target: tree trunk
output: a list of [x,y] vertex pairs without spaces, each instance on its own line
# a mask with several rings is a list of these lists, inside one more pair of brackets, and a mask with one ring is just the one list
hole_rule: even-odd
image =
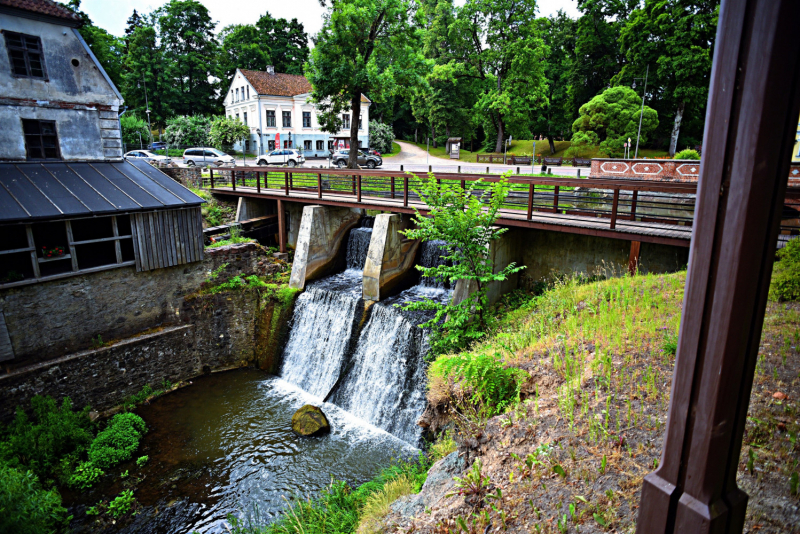
[[551,135],[547,135],[547,139],[549,142],[551,156],[552,155],[556,153],[556,148],[554,142],[554,137]]
[[676,152],[679,135],[680,127],[685,108],[685,102],[681,102],[677,109],[672,132],[670,140],[669,152],[669,156],[674,156]]
[[503,122],[501,117],[498,117],[496,122],[497,128],[497,137],[495,149],[495,153],[503,153],[504,131],[504,127]]
[[[451,137],[449,124],[446,124],[445,127],[447,140]],[[446,140],[446,153],[449,154],[450,152],[450,144]]]
[[418,128],[415,128],[414,139],[415,144],[418,143]]
[[361,99],[361,91],[356,91],[352,97],[351,103],[351,107],[350,144],[347,169],[354,169],[358,168],[357,160],[359,152],[358,151],[358,125],[360,117]]
[[437,148],[436,139],[436,130],[434,125],[431,125],[431,133],[432,137],[431,141],[431,145],[433,148]]

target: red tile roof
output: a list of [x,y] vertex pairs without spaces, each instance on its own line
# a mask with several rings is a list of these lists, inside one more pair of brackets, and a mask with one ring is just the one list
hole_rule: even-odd
[[[312,86],[305,76],[280,73],[271,74],[267,72],[240,69],[241,72],[260,95],[289,96],[294,96],[312,92]],[[362,102],[371,102],[363,94],[362,96]],[[2,2],[8,0],[0,0]]]
[[50,0],[0,0],[0,6],[5,6],[44,15],[80,23],[81,21],[80,17],[68,9],[60,6]]

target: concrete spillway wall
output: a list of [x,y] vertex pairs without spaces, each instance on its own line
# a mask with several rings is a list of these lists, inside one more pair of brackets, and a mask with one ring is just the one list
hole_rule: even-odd
[[364,300],[378,301],[387,296],[396,288],[404,284],[405,280],[414,274],[414,262],[420,244],[418,240],[405,239],[400,231],[410,226],[410,220],[407,216],[397,215],[381,214],[376,216],[369,248],[363,272],[363,296]]

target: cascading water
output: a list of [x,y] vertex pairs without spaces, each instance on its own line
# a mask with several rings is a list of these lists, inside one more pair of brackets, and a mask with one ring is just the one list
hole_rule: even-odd
[[[424,267],[437,267],[446,263],[444,257],[447,253],[445,246],[446,242],[441,240],[432,240],[421,243],[420,260],[420,265]],[[450,285],[448,281],[444,280],[440,280],[432,277],[426,277],[422,276],[420,280],[420,285],[426,287],[442,289],[450,289]]]
[[352,228],[347,246],[346,255],[346,264],[348,269],[363,270],[365,264],[373,230],[370,227]]

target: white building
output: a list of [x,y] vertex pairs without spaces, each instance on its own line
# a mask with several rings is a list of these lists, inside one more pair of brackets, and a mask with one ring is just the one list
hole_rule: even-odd
[[121,160],[122,152],[118,111],[123,102],[122,97],[77,30],[83,22],[75,14],[49,0],[0,0],[0,42],[5,50],[0,52],[0,161],[49,160]]
[[[306,157],[326,157],[333,146],[334,138],[350,137],[350,113],[342,113],[343,129],[335,135],[328,134],[320,129],[314,104],[310,102],[312,88],[305,76],[277,73],[271,67],[265,72],[237,69],[224,103],[226,116],[244,121],[251,129],[251,138],[234,148],[251,153],[265,153],[277,148],[302,148]],[[369,147],[369,133],[368,129],[370,100],[362,95],[361,116],[358,139],[361,147]],[[276,135],[279,136],[280,147],[275,146]]]

